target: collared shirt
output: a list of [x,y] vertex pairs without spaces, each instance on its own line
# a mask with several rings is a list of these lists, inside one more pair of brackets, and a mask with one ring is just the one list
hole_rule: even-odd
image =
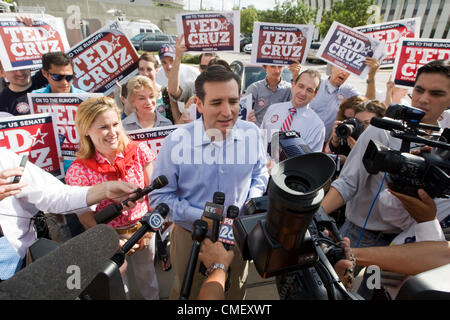
[[[123,126],[126,131],[137,130],[144,128],[141,125],[138,120],[137,114],[136,112],[132,112],[132,113],[123,119],[122,122]],[[158,127],[168,126],[172,125],[172,122],[168,119],[161,115],[159,112],[155,111],[156,116],[156,120],[153,127],[155,128]]]
[[225,208],[231,205],[235,205],[241,208],[247,199],[262,196],[265,191],[268,180],[268,174],[265,154],[258,128],[252,123],[245,121],[237,120],[229,136],[224,141],[212,142],[205,130],[202,117],[179,128],[166,137],[154,164],[153,176],[165,175],[168,180],[168,185],[152,192],[149,196],[150,205],[153,207],[161,203],[166,203],[171,210],[169,215],[175,223],[188,230],[192,230],[194,221],[201,218],[206,201],[212,202],[214,192],[220,191],[225,193]]
[[[128,169],[125,177],[120,178],[120,180],[132,183],[141,188],[145,187],[144,181],[145,177],[145,173],[144,170],[147,164],[151,162],[155,159],[155,155],[145,143],[140,143],[136,151],[136,160],[131,168]],[[110,180],[107,174],[103,174],[93,170],[82,164],[78,163],[72,163],[66,174],[65,180],[68,185],[91,186]],[[110,225],[115,228],[124,227],[136,223],[147,213],[149,209],[147,201],[137,202],[135,207],[123,212],[120,216],[111,221]],[[112,203],[111,199],[105,199],[98,204],[96,208],[96,213]],[[107,159],[97,151],[95,155],[95,159],[98,164],[108,163]],[[126,155],[122,152],[118,152],[116,155],[116,159],[123,159]]]
[[[71,213],[81,213],[87,210],[86,198],[89,187],[74,187],[66,185],[50,174],[37,167],[33,163],[27,162],[24,172],[20,181],[27,184],[19,194],[5,198],[0,201],[0,224],[4,233],[8,240],[22,258],[25,256],[27,248],[36,240],[36,237],[31,219],[39,210],[48,212],[64,214]],[[0,171],[13,168],[19,167],[21,157],[9,150],[0,147]]]
[[[314,152],[321,152],[323,146],[325,134],[325,130],[323,122],[313,110],[308,106],[297,108],[292,120],[292,124],[289,130],[294,130],[300,133],[301,137]],[[272,105],[267,111],[262,122],[261,129],[265,130],[266,146],[270,141],[273,133],[279,131],[285,120],[289,114],[289,110],[292,106],[292,101]]]
[[338,87],[334,86],[329,82],[329,78],[322,78],[318,93],[314,99],[310,102],[310,106],[318,115],[324,123],[325,127],[325,139],[328,140],[331,134],[340,104],[344,100],[357,95],[362,95],[356,88],[349,84],[345,83]]
[[[40,89],[34,90],[33,89],[32,93],[51,93],[51,90],[50,85],[48,85],[45,87]],[[86,91],[84,91],[75,87],[72,84],[71,87],[70,93],[86,93]]]
[[[381,185],[383,179],[384,173],[382,172],[372,175],[367,172],[362,162],[362,158],[365,153],[370,140],[377,141],[386,146],[394,150],[400,150],[402,140],[392,137],[388,131],[370,125],[361,135],[352,149],[346,160],[338,179],[333,182],[331,186],[335,188],[342,196],[346,204],[346,208],[345,215],[348,220],[359,227],[363,227],[365,221],[373,201]],[[401,229],[394,225],[389,221],[382,218],[386,213],[384,210],[384,206],[380,205],[380,198],[375,203],[369,219],[365,228],[373,231],[396,231],[400,233]],[[387,188],[387,183],[385,180],[382,189],[383,190]],[[413,143],[410,147],[414,147]]]
[[253,110],[255,110],[256,124],[257,126],[261,126],[264,116],[270,106],[274,104],[289,101],[291,100],[292,93],[291,92],[291,84],[283,80],[279,82],[275,90],[272,90],[267,82],[267,78],[262,80],[255,82],[248,87],[246,91],[247,94],[250,93],[252,94],[252,100]]

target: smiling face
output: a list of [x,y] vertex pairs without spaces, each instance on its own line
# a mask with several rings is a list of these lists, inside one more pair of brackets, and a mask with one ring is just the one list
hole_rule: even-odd
[[332,65],[331,74],[329,81],[332,85],[339,87],[340,86],[347,80],[350,75],[349,73],[338,68]]
[[219,130],[223,138],[226,138],[227,130],[231,130],[236,122],[239,114],[239,88],[235,79],[224,82],[205,82],[203,86],[205,94],[203,101],[201,99],[197,99],[197,107],[199,111],[203,116],[203,122],[206,130],[213,129]]
[[439,117],[446,109],[450,104],[450,79],[444,75],[439,73],[422,73],[417,79],[413,90],[411,102],[412,107],[418,108],[426,112],[425,116],[422,118],[421,122],[432,124],[436,124]]
[[153,115],[156,107],[156,98],[153,92],[150,88],[142,87],[134,92],[130,101],[130,105],[135,108],[139,116]]
[[118,117],[117,113],[111,109],[102,112],[97,115],[89,128],[86,135],[89,136],[96,150],[101,153],[105,157],[114,159],[116,153],[119,147],[119,138],[121,130],[121,124]]
[[308,105],[311,100],[318,94],[316,90],[320,83],[320,79],[311,75],[308,73],[302,73],[295,84],[291,87],[292,95],[292,103],[295,108],[299,108]]
[[30,69],[17,70],[13,71],[3,71],[3,69],[1,69],[0,76],[6,78],[6,79],[9,83],[9,88],[13,91],[17,92],[26,90],[27,88],[31,86],[31,73]]

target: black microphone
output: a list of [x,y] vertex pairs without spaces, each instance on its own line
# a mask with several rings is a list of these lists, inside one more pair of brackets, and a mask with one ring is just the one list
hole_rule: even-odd
[[239,213],[239,209],[238,207],[234,205],[230,205],[227,210],[227,217],[224,217],[220,229],[218,241],[222,242],[227,250],[229,250],[231,246],[235,246],[235,241],[233,233],[233,225],[234,219],[238,217]]
[[180,294],[180,300],[187,300],[189,297],[195,270],[195,266],[196,266],[200,249],[201,243],[206,236],[208,229],[208,225],[206,221],[202,220],[195,220],[192,235],[193,244],[185,275],[184,277]]
[[[405,130],[405,128],[402,123],[394,120],[389,120],[389,119],[373,117],[370,122],[370,124],[376,127],[387,130],[393,130],[391,129],[403,131]],[[429,135],[428,133],[422,130],[418,129],[417,130],[417,134],[425,136]]]
[[130,249],[148,232],[157,232],[164,222],[164,220],[168,214],[170,209],[165,203],[161,203],[152,211],[150,211],[141,218],[140,222],[142,225],[127,241],[120,249],[111,259],[113,261],[120,267],[123,263],[125,259],[125,256]]
[[213,220],[213,226],[211,232],[211,241],[215,243],[218,239],[220,224],[220,223],[222,219],[223,209],[224,211],[225,194],[222,192],[215,192],[213,196],[213,204],[217,205],[213,207],[217,208],[214,210],[209,210],[213,208],[209,207],[208,209],[206,205],[205,204],[205,209],[204,216]]
[[55,249],[26,267],[9,279],[0,283],[0,300],[75,300],[83,290],[87,287],[118,248],[119,244],[119,238],[115,230],[107,225],[98,225],[65,242]]
[[143,189],[139,188],[136,191],[136,196],[125,200],[120,204],[114,204],[116,203],[111,204],[105,208],[94,214],[94,218],[97,224],[106,224],[122,214],[123,207],[126,206],[129,201],[135,202],[142,197],[154,190],[159,189],[163,187],[169,183],[167,179],[163,174],[154,179],[152,183],[148,186]]
[[[222,221],[222,216],[224,208],[225,194],[222,192],[215,192],[213,196],[213,203],[209,202],[206,202],[203,214],[202,215],[206,218],[213,220],[213,224],[211,232],[211,236],[210,238],[212,242],[216,242],[218,239],[219,230],[220,226],[220,222]],[[199,268],[199,272],[204,275],[206,274],[206,267],[201,263]]]

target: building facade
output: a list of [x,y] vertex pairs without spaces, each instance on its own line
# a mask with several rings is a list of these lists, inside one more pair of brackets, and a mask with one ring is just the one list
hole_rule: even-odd
[[[386,22],[415,17],[422,17],[421,30],[421,38],[450,39],[450,0],[376,0],[377,10],[373,11],[375,19],[367,24],[376,24],[376,18],[382,17],[377,22]],[[329,11],[334,0],[303,0],[302,2],[318,10],[316,18],[316,24],[321,22],[322,13]],[[314,39],[318,39],[318,32],[316,31]]]

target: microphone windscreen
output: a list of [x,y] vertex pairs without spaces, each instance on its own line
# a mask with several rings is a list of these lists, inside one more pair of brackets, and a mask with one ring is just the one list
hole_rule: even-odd
[[156,188],[161,188],[167,185],[168,183],[167,177],[165,175],[161,175],[159,176],[154,180],[156,181],[158,185],[157,187],[155,185],[155,189]]
[[106,207],[98,212],[94,214],[94,220],[95,220],[97,224],[106,224],[122,214],[122,211],[115,204],[111,204]]
[[398,130],[402,130],[404,129],[403,125],[399,122],[394,120],[389,120],[389,119],[373,117],[370,122],[370,124],[376,127],[387,130],[394,129]]
[[107,225],[98,225],[67,241],[46,255],[40,258],[23,269],[9,279],[0,283],[0,300],[74,300],[83,292],[119,248],[119,238],[115,230]]

